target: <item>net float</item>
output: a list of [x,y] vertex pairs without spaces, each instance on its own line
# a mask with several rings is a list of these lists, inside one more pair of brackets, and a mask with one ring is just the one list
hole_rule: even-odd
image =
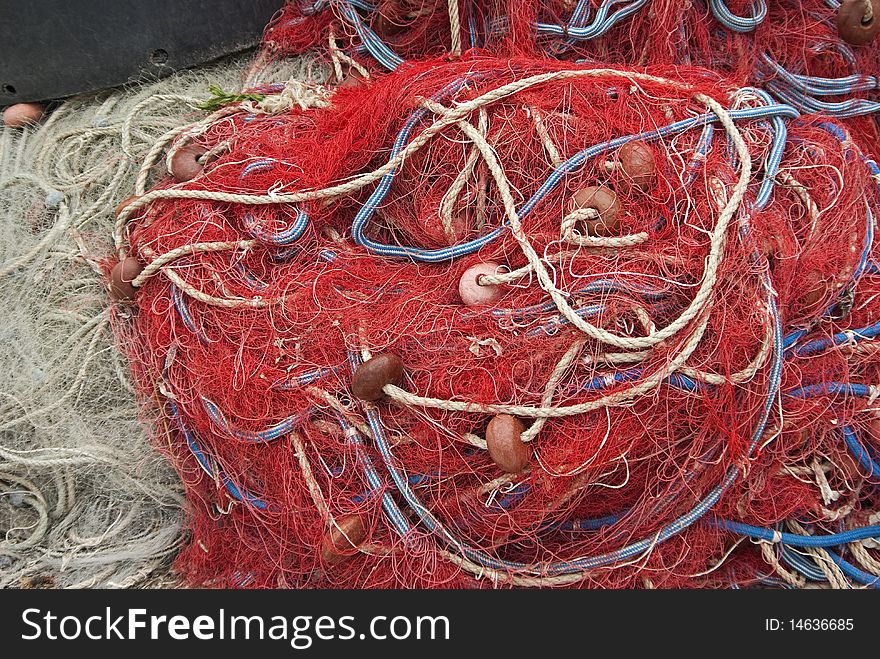
[[587,235],[606,237],[614,235],[618,232],[620,225],[620,216],[622,208],[614,191],[605,186],[589,186],[579,190],[573,194],[568,203],[567,210],[568,214],[580,209],[593,209],[598,213],[598,217],[583,220],[578,222],[584,229]]
[[22,128],[31,125],[37,124],[43,117],[45,113],[45,109],[42,105],[34,103],[21,103],[8,106],[3,113],[3,121],[5,126],[9,128]]
[[531,454],[530,446],[521,440],[521,436],[525,429],[523,423],[516,417],[506,414],[498,414],[489,422],[486,432],[486,442],[490,457],[501,470],[507,473],[519,473],[528,465]]
[[178,149],[171,158],[170,167],[170,172],[175,179],[179,182],[185,182],[191,180],[197,176],[203,171],[204,164],[198,159],[208,151],[203,147],[195,144],[191,144]]
[[136,257],[130,256],[115,264],[110,273],[109,293],[112,299],[122,302],[133,300],[137,290],[132,283],[144,269],[143,265]]
[[321,546],[321,557],[323,561],[331,565],[338,564],[353,555],[366,538],[366,528],[360,515],[354,514],[339,517],[331,525],[324,537]]
[[623,175],[625,183],[632,187],[642,191],[647,191],[655,180],[657,167],[652,149],[643,141],[638,140],[623,144],[618,153],[617,164]]
[[402,380],[404,368],[402,360],[394,354],[384,353],[373,357],[357,367],[352,377],[351,390],[353,395],[357,398],[364,401],[375,401],[380,399],[384,396],[383,387],[389,384],[399,384]]
[[495,284],[480,284],[480,277],[497,274],[501,266],[493,262],[477,263],[469,268],[461,275],[458,287],[459,296],[464,304],[468,306],[485,306],[492,305],[500,299],[504,293],[502,286]]
[[871,42],[880,32],[880,0],[842,0],[836,18],[837,31],[841,39],[852,45],[865,45]]

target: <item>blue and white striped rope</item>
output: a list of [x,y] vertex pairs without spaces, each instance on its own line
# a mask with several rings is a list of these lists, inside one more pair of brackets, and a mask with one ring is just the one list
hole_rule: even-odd
[[845,119],[872,114],[880,112],[880,102],[863,99],[851,99],[835,102],[825,102],[797,92],[775,80],[769,80],[764,83],[765,87],[781,101],[797,108],[804,113],[815,114],[822,114],[840,119]]
[[253,291],[262,291],[268,288],[269,284],[261,279],[251,270],[242,263],[235,263],[234,271],[239,275],[241,279],[248,288]]
[[[773,135],[771,146],[764,164],[764,177],[756,197],[754,204],[758,209],[763,209],[770,201],[775,183],[775,179],[780,166],[787,141],[788,134],[787,125],[781,116],[775,116],[770,119],[771,131]],[[768,93],[759,89],[750,87],[742,89],[739,94],[750,93],[756,96],[768,107],[773,105],[774,101]]]
[[872,459],[870,450],[865,448],[859,439],[856,433],[849,425],[842,427],[842,433],[846,444],[852,455],[857,459],[859,463],[867,472],[867,478],[873,478],[880,479],[880,465]]
[[478,35],[477,26],[476,15],[474,11],[474,4],[468,1],[467,6],[467,31],[469,44],[470,48],[476,48],[481,46]]
[[812,559],[794,550],[790,547],[784,544],[779,546],[780,558],[787,564],[809,580],[817,582],[823,582],[827,581],[827,576],[816,564]]
[[186,297],[176,285],[171,284],[170,290],[172,302],[185,327],[198,338],[200,342],[206,345],[210,342],[206,334],[201,328],[197,326],[191,314],[188,301]]
[[297,210],[294,222],[285,229],[274,231],[269,230],[264,227],[253,213],[247,212],[242,216],[242,223],[246,231],[254,238],[262,243],[274,246],[285,247],[289,246],[298,240],[305,232],[309,224],[309,216],[305,211]]
[[815,96],[835,96],[849,93],[868,92],[880,89],[880,85],[876,76],[864,74],[852,74],[848,76],[836,78],[817,77],[791,73],[765,52],[761,57],[762,63],[768,68],[769,73],[779,77],[789,83],[793,90],[799,91],[806,95]]
[[[365,451],[359,431],[340,413],[336,412],[335,417],[346,437],[346,441],[354,446],[358,460],[371,492],[381,491],[381,503],[384,512],[394,528],[401,537],[407,538],[412,527],[406,515],[402,512],[375,468],[370,457]],[[353,368],[356,362],[351,362]]]
[[315,413],[316,408],[312,407],[307,408],[304,412],[290,416],[261,431],[249,431],[236,428],[230,423],[217,405],[205,397],[201,397],[202,406],[214,423],[227,435],[239,441],[262,443],[273,441],[287,434],[299,426]]
[[260,172],[264,172],[272,170],[276,161],[270,158],[262,158],[250,162],[243,167],[240,174],[240,178],[243,179],[250,175]]
[[789,390],[783,393],[787,397],[808,399],[816,397],[841,395],[843,396],[866,397],[871,397],[874,392],[873,388],[869,385],[839,382],[824,382],[819,384],[808,385]]
[[334,367],[318,368],[296,376],[289,376],[283,381],[273,386],[273,389],[280,390],[294,390],[314,383],[332,374],[340,373],[347,368],[347,364],[343,364]]
[[822,101],[822,97],[847,95],[876,91],[878,87],[877,76],[857,74],[836,78],[826,78],[802,75],[790,72],[769,55],[765,53],[762,57],[755,72],[766,88],[781,100],[794,106],[806,113],[816,113],[843,119],[870,114],[880,111],[880,102],[859,98],[853,98],[837,101]]
[[341,14],[357,32],[364,46],[371,56],[382,66],[391,72],[405,61],[379,38],[373,30],[366,24],[358,13],[350,0],[332,0],[334,5],[338,8]]
[[[605,0],[598,10],[592,22],[587,25],[576,25],[570,20],[568,24],[564,25],[538,22],[533,26],[538,35],[551,35],[581,41],[593,39],[603,35],[616,24],[634,14],[646,4],[649,0]],[[622,4],[626,6],[612,11],[614,7]],[[581,18],[578,23],[583,22]]]
[[740,33],[744,33],[753,31],[765,20],[767,13],[767,6],[765,0],[753,0],[751,11],[751,17],[739,16],[731,12],[723,0],[709,0],[709,6],[716,19],[724,26],[733,31]]
[[[591,0],[578,0],[576,5],[564,29],[564,34],[568,35],[565,41],[558,41],[550,44],[549,49],[550,56],[557,57],[561,55],[572,45],[580,41],[594,38],[603,34],[618,21],[609,22],[608,12],[614,3],[603,3],[592,26],[588,23],[591,10]],[[540,34],[541,28],[539,23],[535,28]],[[591,36],[575,37],[578,33]]]
[[231,496],[236,500],[253,506],[258,509],[263,510],[267,508],[267,503],[254,495],[245,490],[241,490],[228,476],[222,469],[217,469],[216,473],[211,459],[207,455],[198,442],[194,432],[189,429],[182,420],[177,405],[171,400],[167,400],[168,406],[179,430],[184,437],[190,450],[201,466],[211,478],[217,478]]

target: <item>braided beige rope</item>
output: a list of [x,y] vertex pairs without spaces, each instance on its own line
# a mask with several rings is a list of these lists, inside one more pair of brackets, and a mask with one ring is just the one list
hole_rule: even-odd
[[561,155],[553,142],[539,110],[533,106],[527,106],[526,109],[535,126],[536,132],[540,139],[545,151],[550,159],[550,163],[555,167],[559,167],[563,162]]
[[864,570],[875,576],[880,576],[880,561],[874,558],[867,549],[862,541],[850,543],[849,547],[853,556],[861,565]]
[[796,588],[803,588],[806,584],[806,578],[799,574],[788,571],[781,563],[778,558],[776,548],[771,544],[767,542],[760,542],[760,546],[763,558],[773,569],[774,573],[784,580],[788,584]]
[[[454,219],[452,213],[454,207],[460,195],[465,188],[469,179],[473,176],[474,170],[480,155],[479,150],[474,146],[470,151],[464,166],[458,174],[447,192],[442,199],[439,211],[446,236],[451,242],[455,240],[453,225]],[[484,108],[479,108],[478,129],[482,135],[486,136],[488,128],[488,115]]]
[[204,253],[234,250],[246,251],[255,244],[256,240],[240,240],[242,241],[193,243],[181,246],[154,258],[131,283],[136,288],[141,286],[151,277],[156,274],[167,264],[181,257]]
[[[450,125],[457,124],[471,112],[525,89],[552,81],[583,77],[621,77],[631,81],[655,82],[670,85],[677,89],[688,89],[684,84],[651,75],[607,69],[572,69],[536,75],[503,85],[450,110],[436,103],[438,118],[384,166],[340,184],[323,189],[290,194],[247,195],[214,191],[173,188],[142,194],[147,174],[164,147],[178,135],[192,136],[204,131],[216,120],[242,110],[240,106],[226,106],[185,130],[176,129],[163,136],[151,149],[140,170],[136,191],[140,196],[120,212],[114,230],[114,240],[121,257],[125,255],[124,244],[125,225],[134,212],[156,200],[181,199],[197,199],[256,205],[263,205],[329,198],[355,191],[377,180],[397,167],[405,159]],[[596,327],[580,318],[566,302],[564,294],[553,285],[547,272],[534,250],[523,242],[524,238],[508,185],[504,208],[512,228],[541,284],[549,293],[565,317],[591,338],[607,342],[624,349],[637,349],[657,344],[676,333],[698,314],[709,298],[724,244],[726,227],[740,203],[750,176],[751,160],[745,143],[726,111],[713,99],[700,95],[695,98],[717,113],[740,155],[741,176],[727,205],[721,213],[712,238],[709,260],[703,282],[692,303],[676,321],[650,337],[621,337]],[[469,131],[477,132],[477,137],[469,136],[488,162],[494,161],[495,166],[489,168],[495,178],[504,178],[503,172],[484,137],[467,123]],[[217,298],[203,294],[194,296],[207,304],[216,304]],[[265,306],[264,302],[248,302],[249,306]],[[183,289],[192,296],[192,286]],[[231,306],[226,300],[220,306]]]
[[447,400],[420,396],[413,394],[394,385],[386,385],[382,391],[396,402],[406,405],[418,406],[450,411],[473,413],[498,414],[502,413],[531,418],[554,418],[577,415],[629,401],[656,388],[671,374],[683,365],[697,347],[708,323],[708,316],[700,322],[695,331],[685,342],[681,352],[665,366],[633,387],[619,391],[594,400],[574,405],[551,408],[521,405],[495,404]]
[[460,14],[459,11],[458,0],[447,0],[451,35],[451,43],[450,52],[454,55],[459,55],[462,51]]
[[630,247],[643,243],[648,240],[649,236],[646,232],[622,236],[604,237],[581,235],[576,235],[574,230],[578,222],[599,218],[599,213],[593,208],[582,208],[573,211],[564,216],[561,225],[561,239],[574,245],[598,248],[613,248]]
[[294,431],[289,434],[290,438],[295,450],[295,454],[314,505],[323,518],[331,518],[330,512],[325,499],[321,491],[320,486],[315,478],[306,454],[302,439],[298,433]]
[[[562,357],[557,364],[546,385],[541,401],[541,406],[547,408],[551,407],[554,394],[559,383],[564,375],[575,360],[583,347],[586,343],[586,339],[578,339],[571,346]],[[542,417],[535,420],[533,424],[520,435],[523,442],[528,442],[534,439],[539,433],[545,424],[547,419],[546,417]]]
[[[393,171],[435,136],[479,108],[489,105],[501,99],[537,85],[560,80],[585,77],[614,77],[626,79],[634,83],[638,81],[669,85],[678,90],[689,91],[689,87],[683,83],[651,75],[634,72],[625,72],[613,69],[571,69],[535,75],[505,84],[469,101],[463,102],[439,118],[383,166],[339,184],[324,189],[308,190],[290,194],[276,194],[252,195],[203,190],[169,189],[152,191],[126,207],[120,215],[120,222],[124,225],[134,212],[157,200],[190,199],[227,202],[248,205],[266,205],[328,199],[356,191],[380,179],[386,174]],[[238,110],[233,106],[227,106],[231,113]]]
[[[284,301],[284,298],[265,300],[258,296],[251,298],[237,298],[233,297],[221,298],[207,294],[191,285],[172,269],[166,266],[160,268],[164,275],[176,286],[189,296],[206,304],[228,308],[246,307],[251,308],[263,308]],[[213,243],[219,247],[214,250],[204,250],[207,251],[222,251],[236,248],[239,242]],[[142,253],[149,258],[156,258],[155,252],[147,247],[142,247]],[[180,256],[187,255],[185,251],[193,245],[189,245],[171,251],[176,252],[184,251]],[[229,294],[221,284],[221,289],[224,293]],[[139,281],[138,286],[144,283]],[[169,253],[160,258],[167,257]],[[245,243],[249,241],[239,241]]]

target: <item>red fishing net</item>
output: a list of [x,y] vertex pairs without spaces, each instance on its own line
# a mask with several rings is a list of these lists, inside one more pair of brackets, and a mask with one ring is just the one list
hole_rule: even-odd
[[[838,0],[729,0],[579,0],[519,0],[510,3],[485,0],[384,0],[376,4],[340,1],[294,2],[284,8],[266,30],[262,59],[269,59],[319,50],[335,61],[334,82],[394,68],[399,62],[474,49],[499,55],[546,56],[562,60],[631,65],[676,65],[701,66],[720,72],[736,83],[762,86],[806,113],[822,113],[848,121],[849,128],[865,150],[877,157],[878,129],[880,52],[875,35],[880,31],[880,1],[846,0],[841,11]],[[352,62],[364,70],[347,73]],[[877,5],[878,17],[873,19],[873,6]]]
[[302,110],[257,103],[225,107],[169,146],[171,173],[121,210],[117,241],[128,271],[113,270],[114,295],[134,301],[115,307],[114,327],[131,361],[146,412],[187,487],[193,537],[178,559],[177,568],[192,584],[242,587],[730,586],[786,576],[783,556],[755,548],[724,526],[731,520],[779,530],[793,518],[822,534],[869,523],[877,504],[869,447],[880,447],[877,419],[870,414],[880,376],[872,334],[880,319],[873,223],[878,209],[876,170],[839,125],[797,111],[703,69],[662,67],[639,71],[525,58],[471,56],[411,63],[368,84],[341,87]]

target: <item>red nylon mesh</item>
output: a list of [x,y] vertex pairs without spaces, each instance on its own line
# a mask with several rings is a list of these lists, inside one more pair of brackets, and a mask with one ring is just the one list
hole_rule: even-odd
[[[364,448],[382,480],[377,490],[366,477],[358,450],[339,427],[325,394],[333,395],[350,424],[365,427],[364,406],[351,397],[347,351],[393,352],[405,362],[405,390],[422,396],[480,403],[538,406],[557,362],[580,336],[552,309],[528,318],[462,305],[456,290],[462,272],[475,263],[492,261],[516,270],[527,262],[510,230],[475,254],[440,263],[417,263],[373,254],[352,240],[352,220],[376,183],[329,200],[255,206],[222,201],[156,200],[128,228],[131,250],[143,261],[186,244],[250,239],[249,226],[283,230],[304,209],[312,219],[293,251],[257,242],[251,248],[186,256],[169,265],[191,288],[217,298],[283,300],[261,309],[215,307],[184,293],[189,327],[165,275],[152,276],[137,293],[135,309],[115,314],[114,324],[158,433],[157,445],[169,454],[187,486],[192,537],[176,565],[191,584],[236,587],[482,587],[491,585],[447,558],[458,551],[420,523],[390,478],[376,444],[363,434]],[[751,378],[693,392],[663,384],[629,402],[548,421],[535,438],[529,472],[493,485],[502,474],[485,452],[461,439],[468,432],[482,437],[492,414],[444,411],[381,401],[377,407],[393,451],[393,466],[407,475],[422,505],[461,541],[500,560],[534,564],[598,555],[650,536],[690,510],[736,467],[741,475],[715,508],[719,515],[766,526],[794,517],[814,518],[823,506],[834,508],[801,473],[818,455],[831,462],[830,487],[854,492],[854,509],[873,504],[857,492],[864,479],[837,431],[845,423],[863,432],[872,422],[860,400],[777,400],[762,446],[750,460],[749,445],[771,385],[770,364],[765,359]],[[685,312],[705,274],[710,234],[738,177],[722,129],[716,125],[716,139],[690,186],[684,180],[700,136],[699,128],[651,143],[658,175],[646,191],[635,190],[604,164],[615,160],[616,149],[603,153],[569,176],[522,221],[525,236],[538,255],[551,258],[554,282],[575,308],[604,305],[590,322],[621,335],[645,337],[644,317],[661,329]],[[762,273],[768,267],[785,335],[818,319],[852,277],[866,233],[866,201],[876,209],[876,190],[862,161],[808,116],[791,123],[782,165],[808,192],[821,213],[816,221],[793,188],[779,183],[767,208],[749,210],[750,234],[739,234],[734,219],[711,296],[711,317],[687,366],[729,378],[759,355],[769,324]],[[548,60],[482,58],[415,63],[370,84],[336,90],[330,108],[225,119],[196,140],[208,149],[227,139],[231,147],[188,184],[163,181],[155,189],[209,190],[249,194],[284,193],[323,188],[385,164],[395,136],[421,101],[466,73],[474,80],[449,106],[529,75],[572,67]],[[486,105],[486,136],[520,205],[554,169],[533,118],[539,114],[562,159],[588,146],[705,112],[692,96],[699,91],[729,106],[735,86],[697,68],[652,69],[677,84],[603,76],[550,82]],[[452,125],[405,161],[365,233],[379,242],[434,248],[475,238],[503,222],[503,202],[481,157],[452,208],[452,224],[445,230],[439,208],[473,149],[460,129]],[[712,568],[731,548],[731,536],[701,521],[644,555],[587,573],[575,587],[714,587],[756,580],[749,550],[717,571]],[[587,339],[553,395],[552,406],[575,405],[635,386],[676,359],[699,324],[700,314],[638,364],[641,375],[599,391],[583,389],[593,379],[632,367],[597,361],[614,347]],[[578,188],[598,182],[615,188],[624,209],[620,234],[647,233],[645,243],[619,249],[574,248],[559,241],[566,201]],[[878,382],[875,354],[843,349],[785,362],[781,390],[822,382]],[[333,566],[320,558],[328,523],[303,472],[304,460],[332,517],[360,514],[368,534],[361,551]],[[877,276],[859,280],[852,314],[839,321],[823,320],[817,331],[829,334],[878,322]],[[754,204],[771,141],[766,122],[738,123],[754,164],[745,204]],[[203,400],[213,402],[234,429],[256,432],[312,409],[295,431],[304,452],[288,434],[265,442],[243,441],[211,417]],[[495,309],[523,309],[549,300],[533,276],[507,286]],[[170,411],[168,397],[211,464],[214,477],[207,476]],[[384,494],[399,506],[413,529],[402,538],[381,509]],[[624,514],[620,522],[590,531],[564,531],[564,523]],[[310,385],[283,387],[282,383],[320,367],[339,369]],[[267,503],[265,510],[233,501],[221,472],[238,488]],[[611,276],[635,290],[581,293],[582,287]],[[266,158],[272,167],[246,167]],[[755,263],[755,249],[769,259]]]

